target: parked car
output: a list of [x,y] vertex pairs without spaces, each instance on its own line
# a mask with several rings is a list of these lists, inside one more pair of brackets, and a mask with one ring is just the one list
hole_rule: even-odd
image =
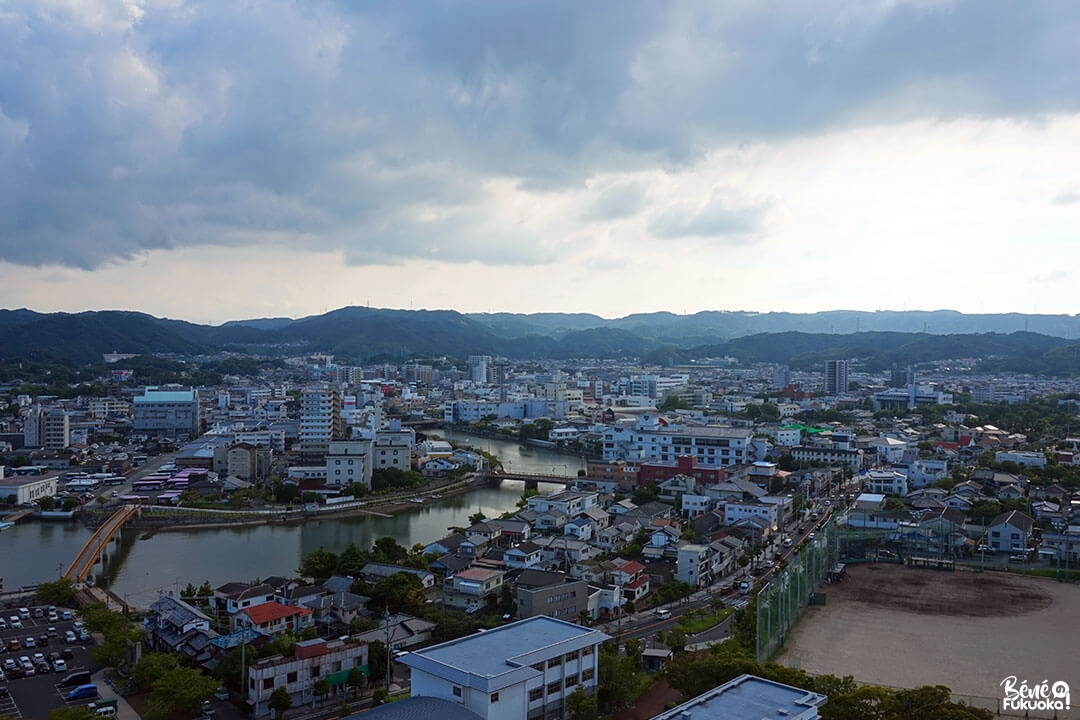
[[19,617],[25,619],[29,619],[31,616],[30,610],[25,607],[18,608],[18,613]]
[[66,661],[63,659],[58,659],[53,662],[53,668],[54,672],[59,673],[66,672],[67,668]]
[[36,639],[32,636],[27,636],[23,642],[23,646],[26,648],[31,648],[36,647]]
[[39,619],[44,617],[44,610],[39,607],[32,609],[32,616]]
[[73,619],[73,614],[69,611],[66,610],[61,613],[61,621],[69,621]]
[[9,617],[9,624],[12,629],[19,629],[23,628],[21,620],[17,615],[14,615]]
[[4,618],[0,617],[0,630],[3,630],[7,629],[7,622]]
[[64,639],[66,643],[71,644],[77,642],[77,638],[74,632],[70,630],[65,631]]

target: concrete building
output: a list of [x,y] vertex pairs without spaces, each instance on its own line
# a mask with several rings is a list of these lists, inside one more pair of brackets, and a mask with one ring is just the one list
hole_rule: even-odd
[[370,489],[373,465],[372,460],[373,441],[368,439],[333,441],[329,442],[326,458],[326,466],[327,470],[326,481],[327,485],[341,487],[353,483],[358,483]]
[[825,362],[824,373],[824,381],[825,393],[831,395],[838,395],[847,393],[849,385],[849,360],[829,360]]
[[561,572],[550,572],[538,570],[525,570],[519,576],[516,583],[515,603],[517,609],[516,616],[523,619],[539,615],[543,615],[576,623],[582,612],[587,611],[589,596],[588,585],[584,580],[574,579]]
[[760,720],[764,718],[784,718],[788,720],[816,720],[820,717],[819,708],[827,703],[827,696],[750,675],[744,674],[678,706],[654,716],[651,720]]
[[31,503],[44,497],[51,497],[56,495],[58,487],[58,475],[46,476],[19,476],[4,478],[0,472],[0,498],[6,498],[14,494],[17,504]]
[[902,497],[909,492],[907,477],[902,473],[889,469],[872,469],[866,472],[864,480],[864,488],[867,493],[898,497]]
[[601,632],[544,616],[537,616],[404,655],[399,661],[411,668],[412,696],[435,697],[458,703],[487,720],[517,720],[560,719],[565,717],[565,698],[579,687],[590,693],[595,692],[597,680],[598,647],[610,637]]
[[309,389],[302,392],[301,397],[299,438],[302,452],[305,460],[325,457],[331,441],[344,439],[345,425],[342,415],[342,396],[336,389]]
[[187,438],[200,435],[199,393],[197,389],[162,388],[155,386],[145,387],[144,395],[133,398],[133,431],[152,436],[163,436],[173,438]]
[[43,447],[47,450],[57,450],[66,448],[71,445],[71,430],[69,413],[59,408],[53,408],[45,412],[43,420]]
[[342,694],[347,691],[347,675],[352,668],[365,668],[368,661],[368,647],[367,643],[350,640],[329,641],[318,639],[297,642],[293,657],[277,655],[253,661],[248,670],[248,702],[253,717],[259,718],[270,717],[269,698],[277,687],[285,687],[291,696],[294,707],[309,703],[314,699],[314,684],[321,679],[327,679],[333,694]]
[[745,428],[707,426],[695,427],[663,424],[657,414],[645,413],[632,424],[619,424],[606,428],[603,433],[603,461],[610,462],[621,460],[640,463],[647,461],[674,462],[678,457],[687,455],[695,457],[697,464],[706,467],[721,467],[751,462],[753,431]]

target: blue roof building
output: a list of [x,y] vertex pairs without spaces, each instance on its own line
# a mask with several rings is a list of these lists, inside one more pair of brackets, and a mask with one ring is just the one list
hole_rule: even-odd
[[764,718],[784,718],[788,720],[817,720],[820,716],[818,709],[827,702],[826,696],[751,675],[745,674],[658,715],[651,720],[760,720]]

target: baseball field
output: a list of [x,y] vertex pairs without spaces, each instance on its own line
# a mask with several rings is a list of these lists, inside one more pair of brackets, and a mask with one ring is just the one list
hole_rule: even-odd
[[818,674],[850,675],[863,682],[904,688],[940,684],[951,687],[956,697],[991,709],[995,700],[1002,697],[1001,681],[1011,675],[1030,683],[1065,681],[1080,695],[1080,587],[1047,579],[988,572],[913,569],[898,565],[869,564],[849,566],[846,580],[826,586],[827,605],[809,608],[777,658],[780,663]]

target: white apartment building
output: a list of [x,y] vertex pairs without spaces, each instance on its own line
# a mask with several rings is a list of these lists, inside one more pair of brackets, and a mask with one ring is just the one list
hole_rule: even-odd
[[897,497],[901,497],[907,494],[909,490],[907,477],[902,473],[889,469],[872,469],[866,472],[864,489],[866,493]]
[[724,522],[727,526],[752,517],[759,517],[767,521],[770,528],[776,529],[778,525],[778,510],[777,505],[769,503],[735,502],[726,502],[724,506]]
[[751,442],[754,434],[751,429],[713,426],[694,427],[662,424],[658,415],[646,412],[632,424],[618,424],[605,429],[603,435],[603,461],[608,462],[619,460],[631,462],[653,461],[670,462],[681,456],[694,456],[700,466],[713,467],[745,464],[751,461]]
[[370,489],[372,476],[373,464],[372,452],[374,444],[372,440],[360,439],[361,440],[333,441],[329,443],[326,458],[326,483],[331,486],[340,487],[354,483],[359,483]]
[[548,495],[534,496],[527,499],[527,508],[532,511],[540,513],[561,512],[568,518],[573,518],[582,513],[589,508],[598,506],[598,494],[594,492],[570,491],[561,491]]
[[343,421],[341,417],[342,401],[340,393],[335,390],[325,389],[310,389],[304,391],[301,396],[299,439],[304,453],[308,455],[324,455],[331,440],[342,439],[343,433]]
[[459,703],[486,720],[519,720],[560,719],[566,717],[565,698],[580,687],[592,694],[596,689],[599,645],[610,638],[604,633],[542,615],[523,620],[401,656],[400,662],[410,667],[412,696],[435,697]]
[[95,398],[88,401],[88,410],[91,416],[97,419],[104,419],[111,415],[121,415],[126,416],[129,412],[131,408],[131,404],[125,401],[109,398]]

